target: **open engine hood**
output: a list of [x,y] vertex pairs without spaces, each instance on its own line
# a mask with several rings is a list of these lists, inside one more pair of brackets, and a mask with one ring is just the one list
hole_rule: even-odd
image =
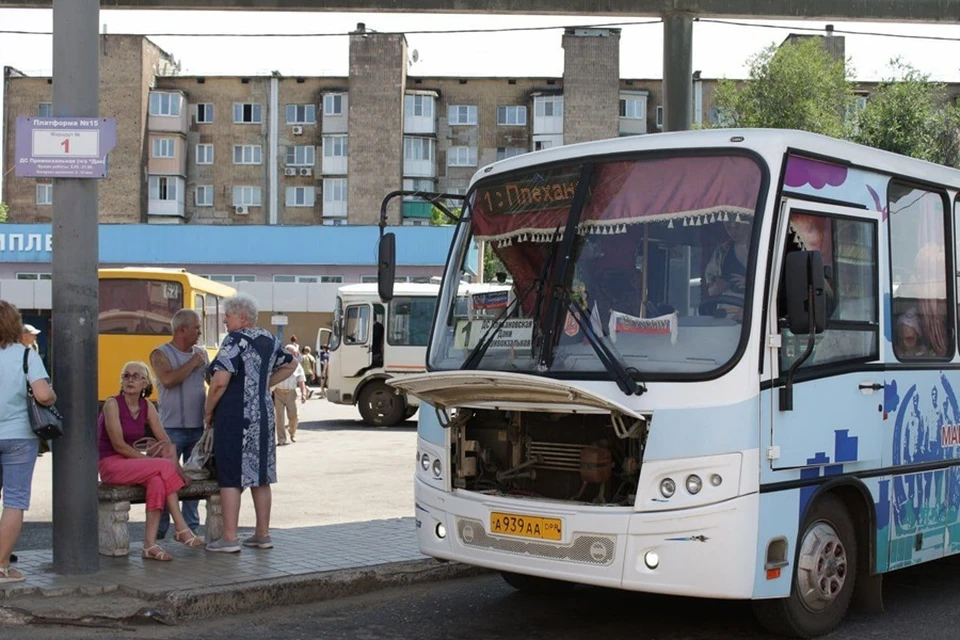
[[439,408],[454,408],[458,407],[516,409],[552,411],[571,411],[588,413],[613,412],[640,419],[644,419],[640,412],[585,389],[572,382],[519,373],[488,371],[461,370],[408,375],[390,379],[386,383]]

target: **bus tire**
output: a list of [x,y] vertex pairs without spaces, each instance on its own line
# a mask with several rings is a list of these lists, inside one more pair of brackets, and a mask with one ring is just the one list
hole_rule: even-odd
[[799,638],[813,638],[828,633],[837,627],[845,616],[853,595],[857,573],[857,542],[853,522],[843,502],[836,495],[828,494],[818,499],[810,509],[800,534],[791,593],[788,598],[753,601],[754,612],[760,624],[774,633]]
[[415,415],[419,408],[420,407],[415,407],[407,406],[404,415],[404,420],[408,420]]
[[372,426],[383,427],[393,426],[400,423],[404,418],[406,407],[405,399],[393,389],[380,380],[375,380],[364,386],[359,395],[358,402],[358,408],[365,423]]
[[501,576],[506,583],[515,589],[524,593],[548,595],[564,593],[575,587],[575,583],[553,579],[505,571],[501,571]]

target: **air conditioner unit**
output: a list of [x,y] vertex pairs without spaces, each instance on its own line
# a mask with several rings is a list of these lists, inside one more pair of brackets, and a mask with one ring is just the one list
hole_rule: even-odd
[[237,205],[236,207],[235,205],[235,210],[236,214],[241,215],[245,215],[249,213],[249,209],[248,206],[244,205]]
[[292,167],[289,167],[285,168],[284,173],[287,176],[293,176],[297,175],[297,169]]
[[303,176],[311,176],[313,172],[313,168],[306,167],[300,169],[300,175]]
[[302,135],[303,133],[303,126],[297,125],[296,125],[292,127],[292,134],[298,136]]

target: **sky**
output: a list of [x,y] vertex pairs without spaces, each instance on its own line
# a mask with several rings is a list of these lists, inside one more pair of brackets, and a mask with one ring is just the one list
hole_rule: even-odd
[[[561,76],[563,71],[562,26],[622,22],[643,22],[643,18],[405,14],[389,13],[315,13],[105,10],[100,12],[101,33],[323,33],[346,34],[363,21],[368,30],[385,31],[488,29],[559,26],[550,30],[503,33],[479,33],[407,34],[409,51],[417,50],[417,61],[407,68],[412,76]],[[151,36],[153,41],[180,61],[182,75],[256,75],[278,71],[284,75],[348,75],[348,37],[228,38]],[[836,29],[953,38],[957,41],[935,41],[846,34],[846,51],[857,79],[874,81],[887,75],[887,62],[896,55],[939,81],[960,81],[960,25],[924,25],[889,23],[847,23],[832,21]],[[702,22],[694,23],[693,69],[701,71],[704,78],[745,77],[747,60],[767,45],[782,42],[795,26],[823,30],[826,21],[785,22],[762,20],[751,24],[777,25],[778,29]],[[620,60],[622,78],[660,78],[662,74],[662,24],[622,26]],[[0,66],[12,66],[29,75],[50,75],[52,66],[52,36],[0,34]],[[52,10],[0,9],[0,30],[52,31]]]

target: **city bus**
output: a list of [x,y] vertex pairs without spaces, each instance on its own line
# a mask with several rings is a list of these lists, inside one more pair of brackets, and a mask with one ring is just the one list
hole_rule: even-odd
[[[374,426],[394,426],[413,416],[419,407],[419,400],[387,386],[386,381],[398,375],[425,372],[426,350],[436,307],[439,285],[423,283],[399,283],[394,288],[395,297],[388,303],[381,302],[377,284],[353,284],[340,287],[335,304],[333,324],[327,344],[330,354],[326,398],[336,404],[356,404],[365,423]],[[462,291],[489,292],[496,288],[490,285],[461,284]],[[321,329],[318,335],[318,352],[322,341],[321,335],[329,330]],[[489,311],[474,309],[476,317]],[[498,287],[503,290],[501,297],[506,300],[506,287]]]
[[[194,309],[201,317],[201,346],[205,346],[211,358],[215,355],[225,331],[222,301],[235,294],[234,288],[189,273],[181,269],[134,267],[106,268],[99,270],[99,301],[98,398],[101,403],[118,392],[120,373],[124,364],[132,359],[149,363],[149,355],[155,348],[172,339],[171,321],[174,314],[183,308]],[[156,388],[152,398],[156,399]]]
[[[414,492],[419,548],[428,556],[493,568],[517,589],[555,591],[577,583],[682,596],[751,600],[758,619],[773,632],[796,637],[820,636],[838,625],[851,604],[880,610],[882,574],[960,552],[960,358],[957,351],[956,239],[960,171],[809,133],[768,130],[711,130],[633,137],[562,147],[509,159],[481,169],[471,182],[444,276],[427,355],[427,372],[389,381],[421,402]],[[479,242],[503,264],[496,279],[511,282],[511,303],[490,323],[478,323],[457,311],[457,290],[470,244]],[[381,237],[381,294],[387,299],[396,239]]]

